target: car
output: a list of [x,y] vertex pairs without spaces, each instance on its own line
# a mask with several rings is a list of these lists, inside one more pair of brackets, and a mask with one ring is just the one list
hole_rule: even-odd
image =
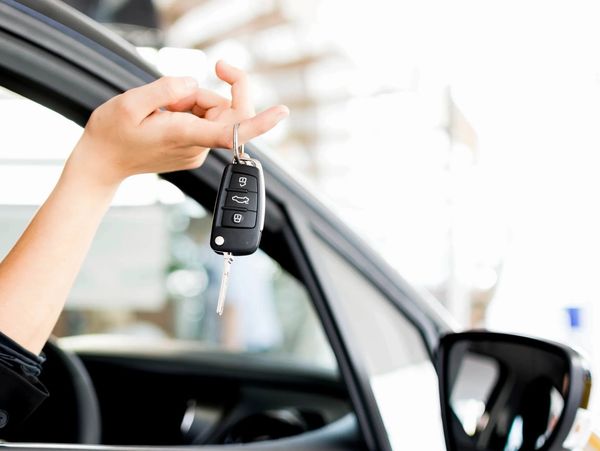
[[[258,147],[249,143],[245,149],[263,164],[266,192],[266,215],[260,253],[234,263],[233,270],[246,275],[241,287],[243,306],[252,305],[257,309],[248,328],[251,334],[270,330],[265,320],[274,308],[292,310],[268,339],[262,336],[242,350],[217,346],[198,331],[199,317],[207,329],[216,322],[196,300],[207,290],[210,271],[169,266],[161,255],[170,239],[163,232],[173,221],[180,232],[194,217],[201,228],[209,220],[222,173],[231,158],[226,151],[213,150],[202,168],[160,175],[183,208],[193,209],[181,226],[181,216],[164,216],[169,207],[153,209],[153,200],[140,206],[144,218],[130,216],[126,208],[108,216],[113,222],[102,231],[102,245],[92,252],[95,262],[83,268],[84,280],[73,289],[70,314],[59,326],[74,329],[73,323],[86,325],[86,312],[93,309],[122,314],[123,305],[143,305],[145,320],[165,307],[163,290],[172,289],[169,313],[177,317],[186,340],[163,336],[163,330],[140,320],[125,333],[93,334],[51,340],[44,349],[47,359],[42,378],[52,395],[0,449],[52,449],[67,442],[71,450],[125,450],[178,449],[182,446],[205,450],[238,449],[462,450],[505,449],[563,449],[567,440],[578,442],[573,430],[587,405],[591,377],[582,356],[566,346],[524,337],[479,331],[457,333],[450,317],[440,305],[413,288],[297,180]],[[17,94],[83,127],[94,108],[125,90],[154,80],[161,75],[138,55],[133,47],[61,2],[46,0],[0,0],[0,85],[11,99]],[[10,146],[0,145],[0,152],[14,155],[0,185],[14,196],[42,181],[41,171],[15,173],[31,163],[19,150],[33,143],[42,160],[51,140],[66,134],[66,128],[32,120],[18,127],[19,113],[13,108],[3,115],[3,134],[18,133]],[[251,287],[259,276],[259,260],[267,261],[283,287],[272,303]],[[0,234],[7,235],[14,227],[14,218],[34,212],[34,201],[28,211],[21,203],[5,211]],[[176,252],[213,252],[199,245],[207,236],[199,232],[200,239],[175,242]],[[134,289],[119,284],[124,273],[138,281]],[[233,202],[247,203],[249,198],[234,196]],[[163,284],[164,268],[168,268],[168,280]],[[137,193],[149,194],[143,185]]]

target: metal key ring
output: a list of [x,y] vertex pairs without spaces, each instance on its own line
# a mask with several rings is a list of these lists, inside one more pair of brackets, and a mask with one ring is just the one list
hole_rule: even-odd
[[235,162],[240,163],[242,159],[242,157],[244,153],[244,144],[238,145],[238,131],[240,124],[241,123],[236,123],[233,127],[233,142],[234,160]]

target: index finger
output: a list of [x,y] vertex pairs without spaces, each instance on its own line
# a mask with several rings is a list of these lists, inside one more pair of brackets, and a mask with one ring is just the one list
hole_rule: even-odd
[[[172,127],[171,130],[178,135],[178,140],[183,141],[182,145],[191,146],[198,146],[210,148],[221,148],[232,149],[233,145],[233,124],[215,122],[206,120],[192,115],[181,113],[172,113],[170,114],[185,116],[180,118],[183,127]],[[238,132],[240,144],[244,143],[271,130],[275,125],[289,114],[288,108],[282,105],[279,105],[268,109],[248,119],[241,122]]]

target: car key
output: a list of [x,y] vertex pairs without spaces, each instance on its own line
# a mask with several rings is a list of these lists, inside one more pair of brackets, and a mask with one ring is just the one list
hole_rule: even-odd
[[231,253],[227,252],[223,254],[224,256],[224,264],[219,293],[216,312],[220,315],[222,315],[224,309],[225,297],[226,296],[230,269],[234,259]]
[[234,157],[233,162],[227,165],[223,173],[215,204],[210,241],[211,246],[214,251],[224,256],[224,266],[217,307],[217,314],[222,315],[230,269],[234,257],[252,254],[258,249],[264,224],[265,206],[265,191],[262,167],[259,161],[250,157],[244,153],[244,147],[238,145],[238,132],[239,124],[235,124],[233,130],[233,143]]

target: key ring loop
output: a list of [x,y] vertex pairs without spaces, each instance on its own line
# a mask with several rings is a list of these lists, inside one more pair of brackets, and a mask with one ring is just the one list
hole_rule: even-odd
[[241,123],[235,123],[233,127],[233,142],[234,160],[235,162],[240,163],[242,159],[242,155],[244,154],[244,144],[238,145],[238,131],[240,124]]

